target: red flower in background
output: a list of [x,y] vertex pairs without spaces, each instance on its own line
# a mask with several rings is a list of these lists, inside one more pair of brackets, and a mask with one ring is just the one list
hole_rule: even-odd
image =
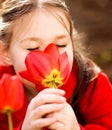
[[6,113],[8,111],[13,112],[19,110],[20,110],[23,105],[24,101],[24,91],[23,86],[20,80],[17,76],[12,76],[8,74],[4,74],[1,79],[0,82],[0,112]]
[[13,130],[12,120],[11,115],[11,113],[19,110],[23,107],[24,101],[24,91],[22,83],[20,79],[16,76],[12,76],[8,74],[4,74],[1,79],[0,82],[0,112],[4,113],[6,114],[8,118],[8,122],[9,130]]
[[46,87],[51,87],[64,89],[66,92],[70,92],[67,96],[68,97],[70,96],[71,92],[69,89],[74,90],[67,86],[66,85],[66,84],[70,75],[69,63],[67,55],[65,51],[63,54],[60,54],[58,48],[53,44],[49,44],[45,49],[44,51],[31,51],[27,56],[25,60],[25,62],[27,69],[26,71],[20,72],[20,75],[24,78],[32,82],[36,85],[36,88],[38,92],[45,88]]

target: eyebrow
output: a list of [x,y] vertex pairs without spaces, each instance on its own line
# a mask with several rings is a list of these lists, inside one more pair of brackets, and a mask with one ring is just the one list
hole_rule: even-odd
[[[39,42],[37,41],[41,42],[42,40],[42,38],[36,37],[27,37],[20,42],[23,42],[28,40],[31,41],[36,41]],[[68,35],[66,34],[62,35],[59,35],[55,36],[54,40],[58,40],[63,39],[68,37]]]
[[63,39],[69,36],[67,35],[60,35],[55,37],[57,38],[55,39]]
[[40,41],[40,38],[34,37],[27,37],[20,42],[23,42],[28,40],[31,41]]

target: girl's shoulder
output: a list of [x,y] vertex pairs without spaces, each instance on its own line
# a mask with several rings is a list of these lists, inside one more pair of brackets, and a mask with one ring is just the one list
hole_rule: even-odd
[[97,85],[107,86],[111,86],[112,88],[112,85],[109,78],[106,73],[105,73],[101,71],[93,81],[96,80],[97,80]]
[[90,81],[91,84],[91,82],[95,83],[96,81],[96,85],[102,84],[103,86],[104,82],[108,84],[109,85],[111,85],[110,81],[106,73],[102,71],[100,67],[96,65],[93,61],[89,61],[90,68],[88,68],[92,70],[92,77]]
[[110,79],[109,79],[107,74],[101,70],[102,69],[93,62],[92,65],[93,63],[93,68],[92,66],[93,71],[93,75],[91,79],[91,83],[93,80],[93,83],[96,79],[97,81],[98,82],[102,82],[103,84],[104,80],[106,82],[110,82]]

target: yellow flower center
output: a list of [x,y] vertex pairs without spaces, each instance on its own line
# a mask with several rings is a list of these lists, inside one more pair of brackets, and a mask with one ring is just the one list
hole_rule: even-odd
[[42,85],[46,86],[44,87],[54,88],[58,88],[62,86],[63,84],[62,80],[64,79],[60,76],[60,72],[58,70],[54,69],[53,69],[50,74],[50,75],[44,77],[46,78],[42,80]]

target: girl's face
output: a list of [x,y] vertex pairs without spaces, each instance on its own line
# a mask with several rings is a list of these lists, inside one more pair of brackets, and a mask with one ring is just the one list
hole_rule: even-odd
[[[47,45],[51,43],[53,43],[57,45],[59,49],[60,53],[67,52],[69,59],[70,69],[72,68],[73,60],[73,51],[72,42],[68,31],[69,29],[68,21],[66,19],[63,14],[58,12],[60,16],[64,19],[66,26],[66,27],[51,13],[49,13],[45,10],[39,10],[34,12],[33,12],[16,21],[13,29],[13,33],[12,40],[10,46],[8,50],[8,54],[11,60],[11,62],[14,67],[16,73],[17,73],[26,69],[25,64],[25,60],[26,56],[30,51],[35,50],[44,50]],[[25,86],[27,86],[34,87],[28,81],[22,79]]]

